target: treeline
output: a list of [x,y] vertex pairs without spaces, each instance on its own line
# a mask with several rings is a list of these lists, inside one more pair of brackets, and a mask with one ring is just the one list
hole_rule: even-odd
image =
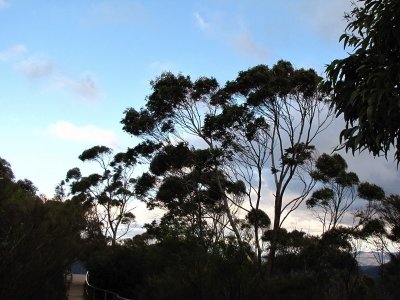
[[[201,225],[196,223],[197,216],[166,214],[159,223],[155,221],[145,226],[146,232],[113,245],[111,239],[103,234],[104,225],[94,222],[93,213],[94,205],[73,199],[61,201],[57,199],[49,200],[37,195],[37,190],[29,180],[15,180],[10,165],[2,158],[0,166],[1,255],[3,259],[0,265],[1,299],[63,299],[65,294],[64,275],[70,264],[78,258],[86,261],[91,275],[91,284],[118,292],[122,296],[137,299],[397,299],[399,290],[397,284],[400,270],[398,256],[392,256],[392,262],[381,267],[381,279],[375,281],[361,272],[355,259],[356,239],[386,238],[397,242],[400,237],[397,231],[400,213],[398,196],[388,196],[374,202],[383,203],[380,209],[375,205],[375,218],[371,218],[361,226],[351,228],[335,225],[320,236],[311,236],[301,231],[288,231],[283,228],[279,229],[273,275],[268,277],[267,260],[268,250],[272,241],[272,231],[269,218],[265,213],[251,211],[242,219],[236,219],[246,247],[246,252],[227,228],[217,240],[214,230],[204,220]],[[254,241],[255,219],[259,222],[260,240],[263,253],[261,263],[258,265]],[[379,195],[380,189],[372,185],[364,185],[359,192],[366,194],[362,189],[372,190]]]
[[[235,79],[222,86],[213,78],[202,77],[196,80],[181,74],[163,73],[151,83],[152,90],[143,108],[127,108],[121,121],[124,131],[136,137],[139,142],[124,152],[114,154],[111,148],[98,145],[84,151],[78,159],[97,164],[98,172],[87,175],[76,167],[68,171],[64,180],[57,186],[55,199],[49,200],[37,195],[37,190],[29,180],[16,181],[7,160],[0,160],[0,216],[1,228],[0,299],[61,299],[63,295],[63,275],[69,264],[78,258],[87,262],[93,285],[114,291],[125,297],[139,299],[399,299],[399,256],[394,252],[389,263],[381,266],[379,279],[370,278],[361,272],[355,257],[361,242],[381,251],[398,250],[400,238],[400,195],[388,195],[377,185],[360,180],[339,154],[319,154],[315,144],[337,115],[343,115],[347,125],[341,134],[342,146],[352,151],[368,149],[375,155],[388,152],[393,146],[399,148],[398,104],[400,103],[398,69],[399,40],[390,38],[398,29],[399,1],[360,1],[347,16],[349,25],[342,39],[355,50],[347,59],[333,61],[327,68],[327,78],[323,80],[311,69],[296,69],[289,61],[278,61],[274,66],[259,65],[239,73]],[[284,226],[291,214],[307,207],[321,225],[321,235],[313,236],[298,230],[288,231]],[[135,201],[143,201],[149,209],[161,209],[164,213],[160,219],[144,226],[145,233],[127,238],[135,219]],[[135,173],[138,166],[145,170],[142,174]]]
[[[0,157],[0,292],[0,299],[63,299],[65,292],[64,274],[72,261],[84,254],[83,237],[88,229],[85,213],[85,207],[80,204],[69,201],[64,202],[49,200],[37,195],[37,189],[30,180],[15,180],[11,167],[7,161]],[[90,238],[86,234],[86,243]]]

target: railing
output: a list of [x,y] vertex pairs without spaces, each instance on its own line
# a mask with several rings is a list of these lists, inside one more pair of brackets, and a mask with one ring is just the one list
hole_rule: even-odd
[[86,299],[89,300],[135,300],[133,299],[121,297],[118,293],[107,290],[95,287],[89,283],[89,272],[86,273],[85,286],[85,291]]
[[72,280],[72,274],[68,268],[64,273],[64,281],[66,293],[65,294],[65,300],[68,300],[68,291],[69,291]]

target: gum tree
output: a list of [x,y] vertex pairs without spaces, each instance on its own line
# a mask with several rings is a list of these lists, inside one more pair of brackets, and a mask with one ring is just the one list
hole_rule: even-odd
[[350,208],[357,198],[357,187],[359,183],[359,177],[353,172],[347,172],[347,162],[338,154],[334,154],[331,156],[327,154],[323,154],[316,160],[316,169],[311,172],[311,176],[321,185],[317,190],[313,192],[310,198],[306,202],[307,207],[313,210],[318,220],[322,223],[323,229],[323,233],[335,228],[341,221],[346,213]]
[[[274,211],[273,236],[269,253],[269,273],[271,273],[275,252],[278,232],[286,218],[301,204],[312,188],[314,182],[306,176],[311,165],[314,148],[312,144],[316,136],[328,126],[331,115],[325,104],[325,95],[319,91],[320,79],[313,70],[296,69],[288,62],[280,61],[271,69],[261,65],[240,73],[237,79],[228,83],[221,89],[215,79],[201,78],[194,82],[182,75],[164,74],[152,83],[153,92],[147,99],[146,106],[139,111],[132,108],[127,110],[123,122],[125,131],[145,139],[144,145],[154,145],[158,143],[175,145],[180,141],[191,142],[191,146],[196,146],[209,151],[214,155],[214,171],[221,170],[216,177],[217,187],[221,193],[224,210],[232,230],[240,246],[245,249],[236,220],[230,208],[232,204],[247,213],[260,210],[265,177],[267,169],[273,181],[275,193],[273,203]],[[228,177],[231,182],[245,182],[249,202],[247,206],[238,203],[227,194],[222,184]],[[255,214],[254,228],[258,261],[262,254],[258,242],[259,214]],[[287,190],[295,187],[299,195],[290,199],[284,197]]]
[[[145,107],[138,111],[133,108],[126,110],[124,119],[122,121],[125,131],[135,136],[142,138],[142,142],[131,150],[151,162],[150,173],[143,178],[143,182],[148,183],[148,189],[151,189],[153,176],[164,175],[157,179],[164,185],[171,174],[171,169],[165,174],[156,174],[151,167],[155,165],[154,161],[168,147],[173,148],[180,144],[185,145],[190,151],[201,150],[206,160],[209,177],[212,176],[212,187],[209,182],[204,188],[217,195],[221,204],[223,215],[228,219],[229,228],[236,238],[239,246],[250,260],[251,258],[246,246],[241,237],[235,216],[236,208],[232,207],[232,203],[238,203],[238,198],[227,189],[228,178],[223,163],[227,154],[216,139],[209,133],[204,130],[206,116],[215,116],[222,110],[211,101],[219,89],[216,79],[203,77],[193,81],[187,76],[165,73],[150,83],[153,91],[148,97]],[[190,173],[191,168],[202,170],[200,165],[181,166],[175,169],[176,175],[182,179]],[[174,161],[183,163],[182,157],[176,157]],[[151,194],[146,197],[159,196],[160,190],[155,194]],[[196,189],[203,179],[199,177]],[[144,187],[143,192],[149,192]],[[157,163],[167,162],[162,160]],[[230,183],[235,185],[235,181]]]
[[[274,197],[273,201],[274,215],[271,240],[268,257],[268,265],[267,272],[270,277],[272,273],[279,232],[283,223],[292,212],[296,210],[309,194],[314,184],[313,180],[307,175],[311,167],[314,148],[313,143],[315,139],[330,123],[332,119],[332,115],[326,104],[327,95],[320,91],[321,78],[313,70],[295,69],[290,62],[280,61],[271,68],[264,65],[260,65],[240,73],[236,80],[228,82],[224,89],[220,91],[216,100],[221,106],[232,105],[242,105],[259,120],[268,127],[267,136],[264,140],[263,146],[267,150],[268,156],[266,167],[270,170],[269,174],[272,178]],[[286,196],[288,190],[295,189],[297,196],[291,197]]]
[[92,212],[93,222],[101,226],[104,236],[110,239],[112,246],[129,231],[130,227],[135,218],[132,212],[132,202],[135,198],[135,192],[136,180],[134,176],[134,168],[136,164],[136,159],[132,156],[126,153],[119,153],[113,156],[110,148],[103,146],[95,146],[84,151],[78,158],[84,162],[95,162],[99,168],[99,173],[94,173],[83,177],[79,168],[74,168],[68,171],[65,179],[58,188],[59,198],[67,186],[72,201],[83,203],[92,207]]

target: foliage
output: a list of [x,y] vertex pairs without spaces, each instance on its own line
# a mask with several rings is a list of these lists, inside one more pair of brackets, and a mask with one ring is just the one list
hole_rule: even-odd
[[327,154],[322,154],[317,160],[315,165],[316,169],[311,172],[311,176],[322,185],[320,188],[313,192],[310,198],[306,202],[307,207],[311,209],[315,212],[318,219],[323,224],[323,232],[328,231],[334,228],[340,223],[344,216],[356,199],[357,194],[355,188],[359,183],[358,175],[352,172],[347,172],[347,162],[338,154],[334,154],[331,156]]
[[[325,106],[325,95],[319,89],[320,79],[313,70],[295,69],[289,62],[280,61],[270,69],[263,64],[239,73],[238,77],[221,88],[214,78],[203,78],[193,81],[187,76],[165,73],[151,83],[153,92],[148,97],[145,107],[138,111],[133,108],[128,109],[123,120],[124,130],[145,140],[142,144],[159,145],[150,155],[147,151],[145,158],[149,160],[152,175],[163,177],[157,192],[147,186],[151,203],[159,200],[166,195],[180,199],[184,196],[193,203],[197,196],[189,199],[187,191],[195,191],[192,187],[196,186],[212,192],[217,195],[222,209],[218,221],[223,216],[229,223],[222,226],[232,230],[242,250],[247,248],[239,230],[239,221],[235,215],[236,211],[259,211],[263,186],[262,178],[265,172],[271,170],[276,189],[275,194],[274,232],[275,234],[289,214],[297,208],[311,190],[312,180],[307,179],[305,170],[309,168],[314,150],[312,142],[316,136],[328,126],[330,113]],[[260,242],[259,223],[254,221],[254,233],[252,239],[258,263],[260,266],[262,253]],[[284,198],[286,191],[294,181],[301,186],[300,196],[288,200]],[[238,198],[236,193],[230,191],[228,185],[238,186],[239,181],[243,183],[242,197]],[[195,169],[202,170],[203,175],[213,178],[213,184],[207,183],[200,177],[193,177]],[[190,151],[204,155],[205,161],[190,162]],[[274,246],[272,246],[270,262],[273,260]],[[249,201],[244,205],[244,195]],[[173,191],[172,187],[179,187],[178,191]],[[252,253],[247,253],[248,257],[252,260]],[[183,194],[171,194],[170,191]]]
[[[164,225],[153,224],[148,232],[125,241],[124,245],[110,247],[88,263],[91,270],[91,276],[97,285],[117,291],[123,295],[137,299],[252,299],[261,297],[259,279],[250,275],[255,273],[254,267],[243,255],[237,244],[230,242],[221,242],[211,248],[205,248],[198,238],[185,235],[177,236],[176,227],[170,229]],[[121,277],[125,279],[120,282]]]
[[381,267],[382,277],[382,294],[386,296],[385,300],[386,299],[394,300],[400,298],[400,289],[399,285],[400,273],[400,258],[399,254],[391,255],[391,258],[389,262]]
[[399,123],[400,113],[398,108],[400,101],[400,38],[400,2],[396,0],[356,0],[352,11],[346,17],[348,23],[346,31],[340,38],[345,48],[349,47],[353,50],[347,58],[334,60],[326,69],[328,78],[326,85],[333,93],[332,104],[335,108],[337,115],[343,115],[347,127],[341,133],[341,138],[346,148],[353,151],[367,149],[375,155],[383,153],[386,155],[393,146],[396,150],[395,157],[398,162],[400,158],[400,142],[399,138],[400,130]]
[[133,169],[137,162],[135,158],[128,153],[118,153],[113,156],[110,148],[103,146],[95,146],[84,151],[79,157],[83,161],[95,162],[100,169],[100,173],[94,173],[83,177],[79,168],[74,168],[69,170],[66,175],[66,179],[57,188],[57,197],[61,199],[66,196],[66,185],[69,189],[69,193],[72,201],[90,206],[92,210],[87,216],[92,218],[92,224],[96,224],[101,228],[103,235],[109,239],[113,245],[114,243],[128,232],[131,224],[135,218],[132,212],[131,201],[136,195],[136,180],[133,176]]
[[117,292],[127,297],[138,299],[370,299],[370,289],[363,277],[358,274],[357,264],[351,253],[351,247],[347,240],[350,234],[345,230],[337,229],[326,234],[321,238],[308,236],[303,232],[295,231],[282,233],[281,247],[277,257],[276,272],[280,275],[264,281],[266,266],[264,262],[261,269],[248,261],[234,239],[226,239],[205,247],[199,238],[188,233],[178,224],[173,225],[165,223],[159,224],[154,223],[147,226],[147,232],[125,241],[123,245],[109,246],[98,254],[92,257],[89,266],[93,280],[97,285]]
[[1,166],[8,168],[8,176],[0,179],[0,299],[64,299],[64,273],[68,266],[80,255],[82,247],[81,233],[85,230],[86,222],[84,215],[85,211],[83,207],[68,201],[64,203],[41,198],[36,195],[36,189],[30,180],[15,181],[9,164],[1,159]]
[[[317,135],[321,133],[330,124],[331,116],[329,109],[325,105],[326,95],[320,89],[320,79],[313,69],[295,69],[289,61],[278,61],[271,69],[263,64],[239,73],[236,79],[227,83],[223,90],[216,94],[214,101],[223,107],[241,104],[253,115],[254,120],[247,129],[244,134],[252,136],[253,124],[262,124],[261,128],[265,128],[267,135],[260,143],[249,143],[253,148],[264,147],[268,157],[269,168],[274,185],[274,210],[273,233],[269,255],[270,269],[268,273],[272,273],[274,259],[279,230],[285,220],[305,199],[313,187],[313,181],[306,177],[312,161],[312,156],[315,149],[312,143]],[[291,199],[285,197],[287,191],[295,183],[300,191],[297,196]],[[259,161],[264,152],[260,150],[253,160],[248,164],[257,165],[254,161]],[[247,157],[252,152],[245,148],[240,154]],[[268,164],[262,163],[261,168],[265,168]],[[226,136],[226,134],[219,134],[218,136]],[[261,180],[261,175],[256,179]],[[224,128],[230,128],[229,124]]]
[[167,210],[166,218],[176,218],[180,221],[192,224],[192,228],[202,235],[204,226],[214,228],[216,241],[225,234],[225,229],[231,229],[244,252],[245,246],[240,235],[235,215],[242,200],[245,189],[238,179],[231,178],[226,169],[224,163],[229,154],[205,127],[207,121],[220,113],[220,108],[211,101],[219,89],[217,81],[213,78],[202,77],[193,82],[188,76],[165,73],[152,82],[152,92],[148,97],[145,107],[138,111],[133,108],[128,109],[122,122],[125,131],[141,138],[142,142],[130,151],[136,154],[138,159],[149,163],[149,171],[137,181],[145,184],[138,187],[142,198],[148,203],[149,207],[161,207]]

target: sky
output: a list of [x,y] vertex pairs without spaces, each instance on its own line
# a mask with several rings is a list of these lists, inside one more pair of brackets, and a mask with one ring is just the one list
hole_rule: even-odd
[[[45,1],[41,0],[0,0],[0,156],[8,161],[18,179],[29,178],[44,195],[52,196],[56,185],[64,178],[67,171],[75,166],[85,169],[78,157],[83,150],[95,145],[106,145],[120,152],[138,142],[122,130],[121,120],[124,112],[128,107],[141,108],[151,91],[149,82],[165,71],[190,75],[193,79],[203,76],[213,76],[222,84],[237,77],[238,72],[260,64],[272,65],[280,59],[288,60],[297,68],[313,68],[323,77],[326,64],[337,58],[346,57],[346,52],[338,40],[345,27],[344,12],[350,10],[350,0],[197,0],[110,0],[106,1],[96,0]],[[381,184],[388,193],[398,193],[399,174],[392,159],[374,159],[367,153],[354,156],[343,153],[351,169],[359,174],[361,179]],[[320,152],[331,151],[338,142],[341,123],[338,119],[317,144]],[[301,212],[296,219],[302,219]]]

